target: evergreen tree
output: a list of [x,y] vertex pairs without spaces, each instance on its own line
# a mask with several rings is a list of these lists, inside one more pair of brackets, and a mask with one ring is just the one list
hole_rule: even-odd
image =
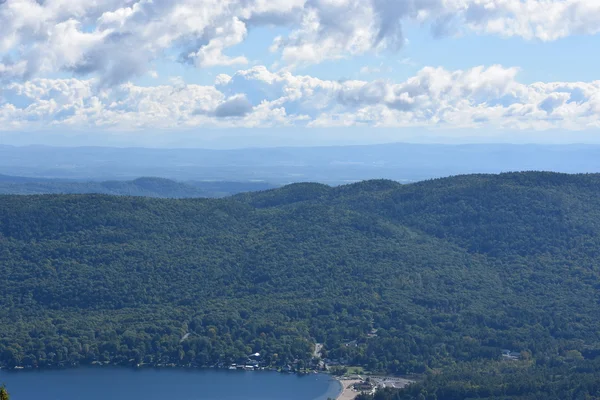
[[6,389],[5,385],[2,385],[0,388],[0,400],[9,400],[10,398],[8,391]]

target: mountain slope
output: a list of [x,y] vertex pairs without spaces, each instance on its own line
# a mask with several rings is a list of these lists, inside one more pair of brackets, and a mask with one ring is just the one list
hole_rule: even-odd
[[[318,184],[297,184],[270,191],[240,194],[232,198],[168,200],[97,195],[0,196],[0,274],[5,277],[0,302],[0,363],[7,365],[86,363],[102,359],[125,364],[139,361],[203,365],[236,361],[253,352],[260,352],[271,365],[310,361],[313,342],[325,343],[326,357],[379,370],[402,373],[449,367],[456,362],[501,359],[501,349],[523,351],[540,361],[569,350],[593,358],[600,348],[600,271],[599,176],[538,173],[463,176],[408,185],[385,181],[370,181],[334,188]],[[185,333],[193,333],[187,341],[180,340]]]
[[147,177],[139,178],[132,181],[109,181],[101,182],[87,181],[83,182],[53,179],[29,178],[0,175],[0,194],[18,194],[22,195],[43,194],[84,194],[88,193],[166,198],[224,197],[242,192],[271,189],[275,186],[262,182],[228,182],[224,181],[208,182],[199,182],[193,181],[182,183],[163,178]]

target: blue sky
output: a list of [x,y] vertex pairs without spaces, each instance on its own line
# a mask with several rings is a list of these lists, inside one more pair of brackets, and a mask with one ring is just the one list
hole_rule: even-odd
[[98,3],[92,0],[7,0],[0,3],[0,143],[163,145],[229,147],[256,145],[362,143],[391,141],[496,142],[600,142],[600,45],[600,3],[596,0],[107,0]]

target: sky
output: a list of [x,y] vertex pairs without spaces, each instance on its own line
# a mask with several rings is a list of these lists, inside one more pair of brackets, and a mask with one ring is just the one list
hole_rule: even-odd
[[395,141],[462,143],[481,142],[600,143],[600,0],[0,0],[0,144],[83,144],[220,147],[375,143]]

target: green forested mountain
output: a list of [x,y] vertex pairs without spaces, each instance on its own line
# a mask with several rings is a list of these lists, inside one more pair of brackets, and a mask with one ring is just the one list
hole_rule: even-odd
[[276,186],[263,182],[192,181],[180,182],[162,178],[150,177],[139,178],[131,181],[78,181],[54,179],[34,178],[8,176],[0,174],[0,194],[17,194],[22,195],[45,194],[103,194],[137,196],[164,198],[184,198],[205,197],[218,198],[232,195],[243,192],[272,189]]
[[[410,393],[393,393],[403,399],[519,398],[502,378],[512,376],[523,393],[562,394],[595,396],[599,386],[584,386],[600,375],[600,351],[600,175],[570,175],[532,172],[495,175],[470,175],[405,185],[389,181],[368,181],[334,188],[318,184],[296,184],[265,192],[247,193],[224,199],[159,199],[92,195],[0,196],[0,364],[5,366],[54,365],[103,361],[129,365],[141,362],[204,365],[235,362],[257,351],[271,365],[310,362],[315,342],[325,344],[323,357],[381,372],[422,373],[429,378]],[[547,382],[569,379],[569,384],[553,386]],[[455,388],[454,397],[435,388]],[[511,350],[512,357],[502,356],[502,350]],[[467,383],[457,380],[457,376],[467,376]]]

